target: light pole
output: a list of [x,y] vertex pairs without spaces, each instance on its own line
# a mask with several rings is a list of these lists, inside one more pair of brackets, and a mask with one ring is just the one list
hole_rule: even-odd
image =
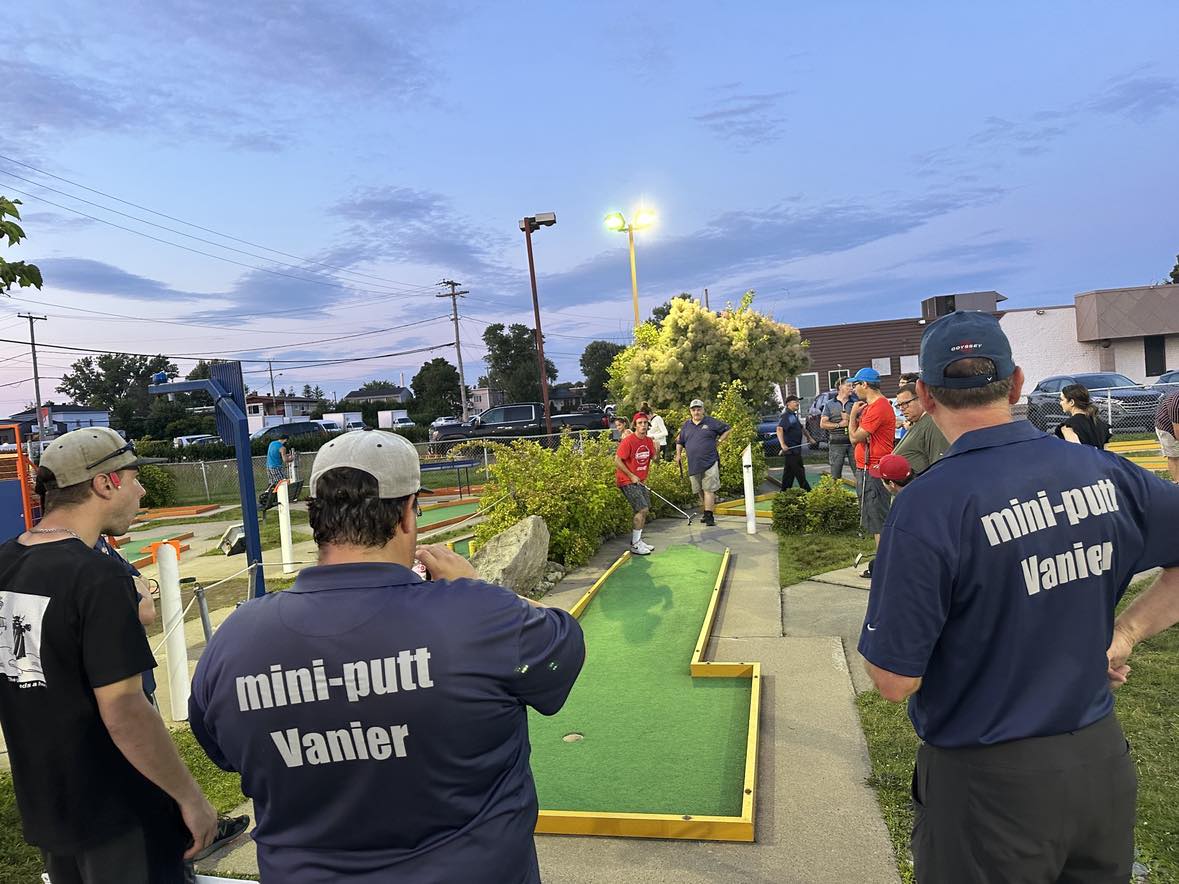
[[517,223],[525,235],[535,319],[535,332],[540,381],[545,416],[546,434],[552,436],[552,428],[543,341],[531,236],[533,231],[538,230],[542,227],[555,225],[556,221],[555,213],[538,213],[534,216],[526,216]]
[[634,241],[634,231],[651,226],[655,220],[655,212],[645,209],[641,209],[635,214],[633,222],[628,223],[621,212],[612,212],[605,217],[604,222],[607,228],[611,230],[621,232],[625,231],[628,235],[630,267],[635,328],[637,329],[640,323],[636,263]]

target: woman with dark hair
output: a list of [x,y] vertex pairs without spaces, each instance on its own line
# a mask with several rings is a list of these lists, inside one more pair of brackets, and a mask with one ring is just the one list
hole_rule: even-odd
[[1103,449],[1110,439],[1111,435],[1108,424],[1098,416],[1097,409],[1092,403],[1088,389],[1080,384],[1071,384],[1062,389],[1060,395],[1060,405],[1067,417],[1065,421],[1055,429],[1056,435],[1070,442],[1089,445]]

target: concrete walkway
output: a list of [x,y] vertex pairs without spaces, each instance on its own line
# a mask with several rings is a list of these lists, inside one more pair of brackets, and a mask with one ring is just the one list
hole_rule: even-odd
[[[899,880],[889,839],[872,790],[865,783],[870,766],[855,706],[842,635],[862,623],[862,607],[856,615],[855,601],[866,602],[867,593],[823,585],[784,596],[778,585],[777,540],[764,524],[754,536],[746,535],[743,519],[719,519],[715,528],[665,518],[649,526],[644,536],[658,551],[672,544],[689,543],[720,552],[728,545],[734,556],[709,656],[713,659],[759,660],[763,665],[763,695],[756,818],[757,840],[754,844],[561,836],[536,836],[542,875],[547,884],[661,884],[751,884],[755,882],[858,882],[862,884],[896,884]],[[587,566],[572,573],[545,598],[547,603],[568,609],[627,546],[623,539],[607,542]],[[257,874],[253,842],[247,840],[201,864],[201,870],[216,874]],[[819,616],[825,592],[848,593],[844,614],[825,624]]]

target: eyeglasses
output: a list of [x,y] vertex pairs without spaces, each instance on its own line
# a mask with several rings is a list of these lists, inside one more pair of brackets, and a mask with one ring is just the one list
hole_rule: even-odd
[[118,456],[125,453],[135,453],[133,443],[128,443],[123,446],[92,463],[86,465],[85,469],[89,470]]
[[917,401],[913,399],[903,401],[897,400],[896,403],[897,407],[903,410],[904,409],[915,401]]
[[416,517],[422,517],[422,509],[420,503],[421,488],[414,495],[414,511]]

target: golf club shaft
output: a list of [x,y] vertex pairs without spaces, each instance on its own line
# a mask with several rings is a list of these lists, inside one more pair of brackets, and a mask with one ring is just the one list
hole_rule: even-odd
[[642,487],[646,489],[651,494],[657,497],[690,520],[691,520],[692,516],[658,493],[653,491],[649,486],[640,483]]

